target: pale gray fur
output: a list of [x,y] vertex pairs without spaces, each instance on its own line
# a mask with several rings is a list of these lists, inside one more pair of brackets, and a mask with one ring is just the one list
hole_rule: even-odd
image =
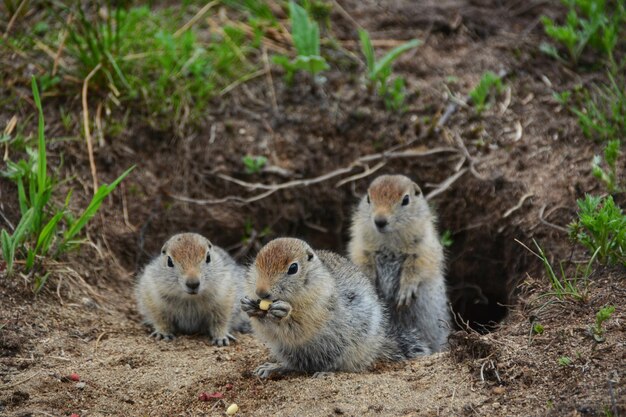
[[[388,223],[387,229],[383,232],[378,231],[375,225],[374,200],[369,201],[367,195],[362,198],[354,215],[351,231],[350,257],[372,280],[376,287],[379,296],[385,303],[390,315],[390,331],[394,334],[404,353],[408,357],[438,352],[446,347],[449,331],[450,315],[443,271],[443,252],[436,229],[435,220],[418,186],[407,178],[402,176],[395,176],[393,180],[406,187],[406,195],[411,196],[409,205],[400,205],[402,197],[395,203],[387,201],[383,203]],[[403,274],[408,286],[401,288]]]
[[245,278],[245,269],[237,265],[226,251],[210,243],[199,235],[193,235],[200,239],[204,239],[208,243],[211,263],[201,263],[199,279],[200,283],[197,294],[188,294],[184,288],[185,282],[177,265],[173,268],[167,266],[167,255],[163,253],[148,264],[139,278],[135,290],[139,310],[144,322],[155,330],[150,336],[160,339],[171,340],[175,333],[188,334],[203,334],[209,336],[215,345],[224,346],[229,344],[229,339],[235,339],[229,332],[236,331],[243,332],[250,331],[249,320],[239,307],[238,301],[243,294],[243,282]]
[[404,354],[409,358],[421,355],[425,355],[442,350],[447,344],[449,313],[445,285],[443,279],[422,281],[419,285],[415,299],[409,306],[397,306],[396,301],[399,288],[399,279],[405,255],[392,254],[384,249],[376,253],[376,288],[380,299],[384,301],[390,315],[391,331],[397,339]]
[[[342,371],[357,372],[368,368],[378,359],[400,359],[401,355],[396,342],[387,337],[388,319],[371,283],[353,264],[343,257],[328,251],[318,251],[307,267],[305,280],[295,283],[286,279],[278,283],[279,289],[271,291],[279,300],[272,304],[268,316],[258,317],[253,314],[257,304],[247,297],[242,300],[242,308],[250,313],[255,334],[267,344],[278,363],[266,363],[255,370],[260,377],[267,377],[274,372],[298,371],[312,373]],[[298,309],[298,299],[304,294],[315,295],[319,300],[312,309],[298,316],[297,320],[291,320],[293,315],[279,313],[287,319],[275,320],[271,318],[274,307],[280,312],[284,307]],[[249,294],[253,297],[254,275],[251,270]],[[317,328],[313,334],[303,337],[313,322]],[[327,320],[320,320],[320,316],[327,313]]]

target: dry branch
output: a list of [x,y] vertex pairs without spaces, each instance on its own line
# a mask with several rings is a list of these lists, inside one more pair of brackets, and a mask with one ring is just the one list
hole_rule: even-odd
[[458,179],[464,174],[468,171],[468,168],[464,168],[448,178],[438,185],[435,189],[425,196],[426,200],[429,200],[442,193],[446,190]]
[[[184,202],[203,205],[218,204],[229,202],[234,202],[242,204],[246,204],[260,200],[280,190],[305,186],[321,183],[350,172],[355,168],[359,166],[364,166],[365,170],[361,173],[354,176],[354,180],[367,177],[383,166],[378,163],[374,168],[367,167],[367,162],[371,162],[379,160],[383,160],[383,165],[387,160],[397,158],[416,157],[427,156],[439,153],[458,153],[458,149],[449,147],[441,147],[422,151],[410,150],[394,152],[385,152],[363,156],[355,160],[347,166],[334,170],[320,176],[306,179],[288,181],[284,183],[278,184],[251,183],[223,174],[215,174],[220,178],[226,181],[234,183],[250,190],[264,190],[266,191],[250,198],[243,198],[239,196],[229,196],[217,199],[196,199],[178,195],[169,194],[170,197]],[[352,181],[348,177],[347,181],[339,181],[336,186],[338,187]],[[455,181],[461,174],[458,173],[453,176]]]
[[502,218],[506,218],[512,214],[512,213],[521,208],[526,200],[527,199],[535,195],[534,194],[534,193],[529,192],[521,197],[517,204],[508,210],[503,214]]
[[43,371],[37,371],[32,375],[14,383],[7,384],[0,386],[0,390],[4,390],[13,388],[34,378],[39,375]]
[[83,82],[82,95],[83,116],[84,130],[85,136],[87,143],[89,159],[91,169],[94,191],[94,195],[98,189],[98,184],[96,168],[93,152],[93,148],[92,139],[89,126],[89,114],[87,98],[88,86],[89,81],[101,67],[101,63],[99,63],[87,76]]
[[192,26],[199,20],[203,17],[203,15],[207,12],[214,6],[219,2],[215,0],[208,3],[199,10],[193,17],[174,33],[174,37],[178,37],[184,32]]

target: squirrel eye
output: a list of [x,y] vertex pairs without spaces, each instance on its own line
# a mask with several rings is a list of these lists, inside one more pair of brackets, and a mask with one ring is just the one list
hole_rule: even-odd
[[296,263],[292,263],[289,268],[287,274],[289,275],[293,275],[297,273],[298,271],[298,264]]
[[206,260],[205,260],[207,264],[211,262],[211,257],[209,253],[207,253],[206,256]]
[[367,197],[367,203],[370,204],[370,198],[368,194]]
[[402,201],[402,206],[404,206],[408,205],[410,200],[409,199],[409,195],[405,195]]
[[174,264],[172,259],[169,255],[167,258],[167,263],[168,267],[173,268],[174,266]]

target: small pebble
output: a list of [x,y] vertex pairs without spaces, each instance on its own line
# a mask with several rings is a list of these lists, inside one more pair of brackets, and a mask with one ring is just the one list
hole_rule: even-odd
[[499,387],[494,387],[492,391],[493,391],[494,394],[498,394],[499,395],[505,393],[505,388],[501,386],[497,386]]
[[492,407],[496,409],[500,408],[501,404],[498,402],[494,402],[492,405]]
[[93,309],[97,308],[97,304],[91,299],[87,297],[83,297],[81,300],[82,303],[86,308]]
[[83,389],[86,387],[86,383],[84,382],[78,382],[76,385],[77,388],[82,390]]

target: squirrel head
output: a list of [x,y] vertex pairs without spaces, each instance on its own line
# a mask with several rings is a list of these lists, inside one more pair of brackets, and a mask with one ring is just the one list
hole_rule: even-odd
[[251,276],[255,282],[255,291],[257,296],[262,299],[287,299],[308,284],[308,273],[318,265],[318,259],[311,247],[304,241],[293,238],[278,238],[270,242],[260,250],[251,269]]
[[427,204],[422,194],[420,187],[408,177],[401,175],[383,175],[376,178],[370,185],[367,192],[361,203],[361,207],[368,211],[373,228],[381,233],[386,233],[401,229],[416,218],[423,211]]
[[216,258],[213,254],[213,246],[207,238],[195,233],[181,233],[173,236],[165,243],[161,250],[161,265],[164,270],[168,272],[168,278],[179,285],[183,292],[192,296],[201,292],[212,285],[207,285],[206,280],[210,273]]

